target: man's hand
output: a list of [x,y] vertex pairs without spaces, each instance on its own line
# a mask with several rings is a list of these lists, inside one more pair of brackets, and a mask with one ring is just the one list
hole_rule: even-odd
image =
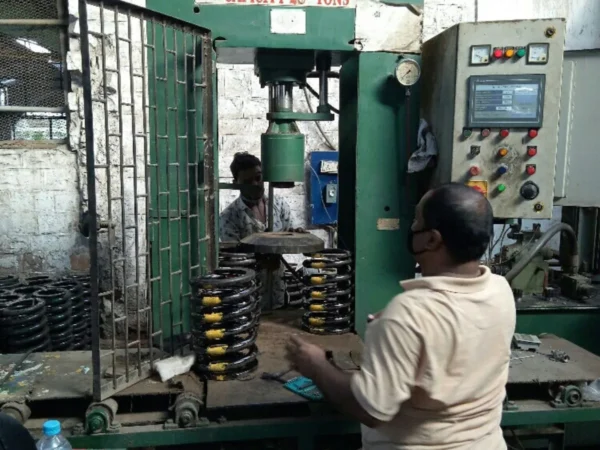
[[373,314],[369,314],[367,318],[367,323],[371,323],[373,321],[377,319],[381,316],[382,312],[381,310],[380,312]]
[[309,378],[313,378],[314,374],[314,370],[321,362],[327,362],[325,350],[315,345],[309,343],[296,336],[292,336],[286,346],[286,358],[290,363],[293,368],[303,375]]

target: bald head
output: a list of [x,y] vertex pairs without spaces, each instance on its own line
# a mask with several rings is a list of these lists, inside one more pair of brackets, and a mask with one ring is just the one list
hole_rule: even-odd
[[479,261],[485,252],[493,234],[493,214],[491,206],[487,199],[480,193],[473,189],[462,184],[452,183],[443,185],[428,192],[423,198],[420,205],[423,224],[424,229],[438,230],[449,255],[455,263],[460,264],[473,261]]

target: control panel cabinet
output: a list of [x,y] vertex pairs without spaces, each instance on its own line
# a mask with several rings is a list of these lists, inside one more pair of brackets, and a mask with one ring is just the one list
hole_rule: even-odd
[[463,23],[450,28],[423,45],[423,77],[422,100],[423,117],[428,121],[437,140],[439,149],[435,180],[437,184],[451,181],[464,183],[485,194],[492,205],[496,218],[550,218],[552,213],[565,31],[565,21],[560,19],[495,22]]

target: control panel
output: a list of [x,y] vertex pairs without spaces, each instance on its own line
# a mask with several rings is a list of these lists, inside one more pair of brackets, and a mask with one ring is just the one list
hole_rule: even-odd
[[552,213],[565,30],[563,19],[465,23],[452,27],[424,44],[423,49],[423,78],[422,97],[423,117],[428,121],[437,140],[439,151],[435,179],[436,183],[453,181],[464,183],[483,193],[490,201],[496,218],[550,218]]
[[310,155],[310,193],[311,225],[325,225],[337,223],[338,218],[338,157],[339,155],[337,151],[313,151]]

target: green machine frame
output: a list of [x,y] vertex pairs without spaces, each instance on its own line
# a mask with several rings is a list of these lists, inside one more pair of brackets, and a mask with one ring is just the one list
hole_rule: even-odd
[[[408,90],[400,85],[393,75],[397,64],[406,54],[385,51],[357,51],[355,47],[355,8],[303,7],[306,14],[306,34],[270,34],[269,8],[261,4],[193,4],[191,0],[147,0],[146,8],[212,31],[214,47],[213,61],[220,48],[243,48],[278,53],[285,52],[289,58],[308,52],[328,52],[340,60],[339,171],[339,238],[340,246],[351,250],[355,256],[356,329],[359,335],[364,336],[367,315],[383,308],[392,297],[400,292],[399,280],[414,276],[414,262],[405,245],[405,237],[412,221],[420,179],[410,179],[406,173],[408,159],[415,146],[419,119],[419,83]],[[73,437],[72,442],[76,447],[111,448],[290,438],[297,440],[299,449],[313,449],[316,436],[359,433],[358,424],[334,415],[325,408],[311,408],[311,417],[243,420],[222,423],[212,420],[207,426],[189,429],[163,430],[153,425],[133,427],[120,433]],[[600,421],[600,408],[580,408],[569,410],[549,410],[541,411],[525,409],[505,412],[503,425],[511,427],[540,427],[553,424]],[[536,332],[542,318],[534,315],[519,318],[519,328],[524,332]],[[213,125],[214,160],[218,162],[218,133],[216,119]],[[403,1],[399,7],[422,7],[422,0]],[[212,114],[217,118],[218,106],[215,100]],[[553,317],[557,327],[561,326],[561,317]],[[411,54],[410,58],[420,61],[419,55]],[[564,444],[561,436],[558,449]]]

